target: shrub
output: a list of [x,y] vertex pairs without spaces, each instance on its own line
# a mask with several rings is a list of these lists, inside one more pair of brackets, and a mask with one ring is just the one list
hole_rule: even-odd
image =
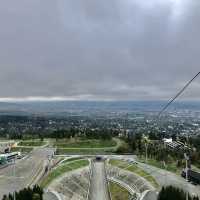
[[[38,186],[36,185],[32,188],[24,188],[24,189],[17,192],[15,192],[16,200],[43,200],[43,190]],[[6,195],[3,196],[2,200],[12,200],[14,199],[13,194],[9,194],[8,196]]]
[[[162,188],[158,196],[158,200],[186,200],[186,192],[180,189],[173,186],[168,186],[166,187],[162,187]],[[193,197],[190,195],[189,194],[188,200],[199,200],[199,198],[197,197]]]

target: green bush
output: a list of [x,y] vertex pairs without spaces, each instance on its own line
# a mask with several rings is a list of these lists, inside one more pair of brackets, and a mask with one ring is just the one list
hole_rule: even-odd
[[[20,192],[15,192],[16,200],[43,200],[43,189],[36,185],[32,188],[28,187],[29,188],[23,188],[25,189],[18,191]],[[13,194],[8,194],[10,195],[4,195],[2,200],[14,200]]]
[[[186,200],[186,192],[178,188],[171,186],[166,186],[168,187],[163,187],[160,192],[158,196],[158,200]],[[188,200],[199,200],[199,198],[197,197],[192,197],[190,194],[188,197]]]
[[116,151],[116,153],[120,154],[120,153],[124,154],[122,153],[127,153],[129,149],[127,146],[119,146]]

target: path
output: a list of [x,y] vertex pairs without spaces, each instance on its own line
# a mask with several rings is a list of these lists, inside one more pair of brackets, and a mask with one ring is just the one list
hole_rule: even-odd
[[110,200],[108,189],[107,181],[106,180],[105,165],[103,161],[99,161],[101,162],[94,162],[92,165],[92,177],[91,181],[90,196],[89,200]]

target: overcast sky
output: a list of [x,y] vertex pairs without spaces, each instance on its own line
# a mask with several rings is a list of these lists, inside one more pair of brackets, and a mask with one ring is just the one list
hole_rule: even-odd
[[[200,70],[200,0],[194,0],[16,0],[2,0],[0,8],[0,100],[23,99],[67,99],[90,100],[145,100],[168,99],[172,96],[190,79]],[[200,99],[200,76],[181,98],[186,99]]]

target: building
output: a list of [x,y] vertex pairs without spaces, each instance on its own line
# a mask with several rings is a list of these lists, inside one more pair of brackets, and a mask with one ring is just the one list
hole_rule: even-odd
[[168,138],[164,138],[163,141],[165,146],[172,149],[178,149],[176,150],[180,149],[184,149],[186,147],[184,143],[177,141],[173,141],[172,138],[166,139]]
[[11,147],[15,146],[15,142],[13,141],[0,141],[0,153],[5,153],[7,150],[10,151]]

